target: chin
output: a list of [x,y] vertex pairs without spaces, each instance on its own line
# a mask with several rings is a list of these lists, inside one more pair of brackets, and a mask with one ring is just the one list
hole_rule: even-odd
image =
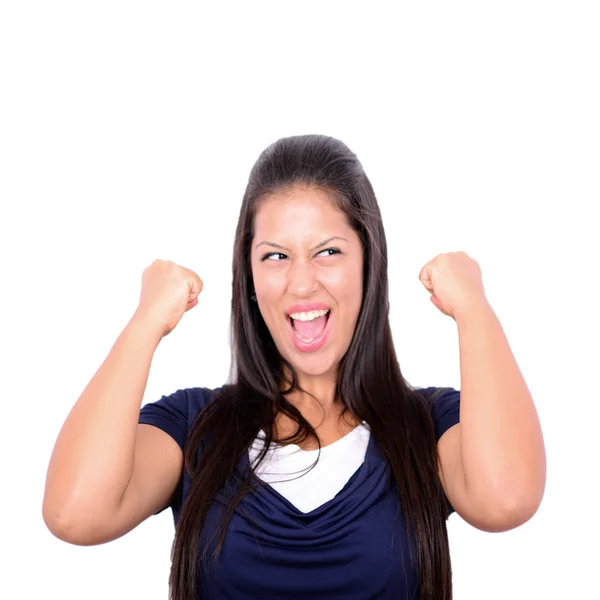
[[333,360],[318,353],[297,356],[295,352],[294,356],[284,355],[294,368],[298,374],[301,373],[305,375],[316,377],[324,376],[329,374],[333,371],[337,371],[339,361]]

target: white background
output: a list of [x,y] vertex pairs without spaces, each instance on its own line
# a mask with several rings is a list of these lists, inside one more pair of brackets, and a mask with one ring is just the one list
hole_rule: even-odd
[[40,511],[49,456],[62,423],[137,306],[143,269],[157,258],[170,259],[196,271],[205,282],[199,303],[156,350],[143,402],[187,386],[222,386],[228,374],[232,242],[248,173],[262,149],[282,136],[318,132],[340,138],[358,155],[377,193],[388,238],[392,330],[403,373],[411,384],[461,387],[456,323],[435,309],[418,278],[421,266],[441,252],[464,250],[480,263],[488,299],[498,315],[536,403],[545,436],[548,470],[545,498],[536,516],[517,530],[499,534],[481,533],[454,515],[448,520],[456,600],[590,597],[597,590],[598,488],[598,319],[600,119],[600,20],[596,2],[473,2],[373,3],[327,2],[123,2],[22,2],[4,2],[0,10],[0,170],[2,290],[1,434],[2,598],[166,598],[174,526],[170,510],[151,518],[123,538],[101,546],[79,547],[58,540],[46,529]]

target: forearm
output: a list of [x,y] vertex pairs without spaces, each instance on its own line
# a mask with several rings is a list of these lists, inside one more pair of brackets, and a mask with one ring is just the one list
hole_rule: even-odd
[[546,476],[546,461],[543,437],[535,405],[497,317],[491,306],[485,300],[475,303],[455,317],[458,328],[461,382],[460,428],[461,432],[461,454],[466,486],[477,497],[497,502],[497,506],[512,509],[532,508],[535,513],[543,496]]
[[119,336],[108,355],[71,410],[58,436],[50,461],[47,474],[43,508],[44,520],[67,527],[117,506],[132,474],[138,417],[153,355],[161,339],[162,332],[149,321],[134,315]]

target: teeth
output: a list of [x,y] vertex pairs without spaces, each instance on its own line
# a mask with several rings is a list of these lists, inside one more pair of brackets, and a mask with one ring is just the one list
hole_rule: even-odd
[[329,308],[325,310],[318,310],[314,311],[306,312],[293,313],[288,316],[295,320],[308,321],[325,315],[329,312]]

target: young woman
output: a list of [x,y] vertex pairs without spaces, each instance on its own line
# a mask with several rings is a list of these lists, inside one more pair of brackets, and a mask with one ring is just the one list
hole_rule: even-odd
[[103,543],[122,536],[150,516],[171,506],[175,523],[170,589],[173,600],[219,599],[451,599],[453,590],[446,520],[453,511],[483,531],[504,531],[527,521],[539,507],[545,484],[545,450],[536,410],[498,322],[485,297],[478,264],[463,252],[440,255],[422,268],[420,278],[436,307],[458,323],[461,356],[461,393],[453,388],[415,388],[404,380],[395,353],[389,322],[386,237],[374,191],[356,155],[338,140],[318,134],[282,138],[262,152],[250,175],[236,230],[233,264],[232,317],[232,367],[227,384],[215,389],[200,387],[180,389],[140,408],[153,354],[158,344],[197,303],[203,283],[196,273],[172,262],[157,260],[144,271],[138,309],[69,415],[59,435],[48,469],[43,514],[48,527],[58,538],[82,545]]

